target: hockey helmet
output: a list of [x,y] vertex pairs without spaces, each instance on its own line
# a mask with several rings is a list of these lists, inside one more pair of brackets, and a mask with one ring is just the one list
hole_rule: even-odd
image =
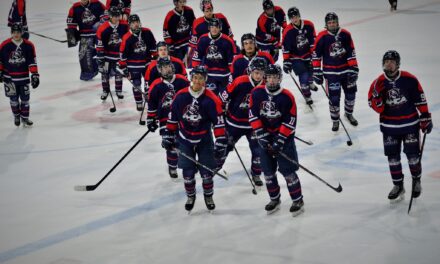
[[208,75],[206,67],[202,65],[201,65],[194,67],[192,70],[190,76],[191,74],[191,80],[195,74],[199,74],[203,76],[205,79],[206,81],[208,76]]
[[273,4],[272,0],[263,0],[262,7],[263,5],[263,10],[265,11],[269,9],[274,8],[274,4]]
[[382,65],[384,65],[386,60],[393,60],[395,61],[397,66],[400,66],[400,56],[398,52],[394,50],[387,50],[383,56],[382,63]]
[[[157,66],[156,66],[159,72],[164,79],[171,79],[175,72],[175,68],[173,64],[169,58],[167,57],[162,57],[164,58],[159,58],[157,61]],[[168,72],[163,72],[163,69],[168,66],[170,66],[172,70]]]
[[296,7],[291,7],[290,9],[289,7],[288,14],[288,18],[291,19],[296,16],[301,17],[299,9]]
[[23,33],[23,27],[21,23],[13,23],[11,26],[11,33],[18,32]]
[[265,72],[267,67],[267,63],[265,59],[260,57],[256,57],[250,61],[248,68],[249,73],[250,73],[255,70],[260,70],[264,72]]

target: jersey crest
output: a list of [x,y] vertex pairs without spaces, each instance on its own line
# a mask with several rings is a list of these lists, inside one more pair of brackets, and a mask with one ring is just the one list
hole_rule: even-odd
[[191,126],[196,127],[198,126],[202,118],[200,114],[199,107],[199,106],[197,103],[197,101],[193,101],[193,103],[186,106],[184,110],[184,112],[182,118],[191,125]]
[[92,25],[94,22],[96,18],[96,17],[90,10],[86,8],[82,14],[81,17],[82,23],[88,25]]

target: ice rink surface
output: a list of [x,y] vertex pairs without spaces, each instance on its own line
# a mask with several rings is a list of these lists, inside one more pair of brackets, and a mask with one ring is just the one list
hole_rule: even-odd
[[[164,153],[157,133],[148,135],[99,188],[92,192],[77,192],[72,189],[77,184],[95,184],[145,132],[147,127],[138,126],[138,118],[129,82],[124,82],[125,99],[117,101],[117,112],[109,113],[110,102],[102,103],[99,97],[101,89],[100,78],[87,82],[80,81],[77,48],[68,49],[66,45],[30,34],[36,47],[41,84],[31,95],[31,118],[35,123],[33,128],[15,127],[7,98],[0,95],[0,263],[34,263],[66,264],[89,263],[281,263],[348,263],[414,263],[425,264],[440,263],[440,167],[438,159],[440,152],[440,107],[438,33],[440,22],[440,0],[399,1],[398,11],[390,14],[388,0],[276,1],[275,4],[287,9],[295,4],[300,10],[303,18],[313,20],[318,31],[324,27],[324,14],[333,10],[339,15],[341,25],[352,33],[357,53],[360,70],[355,115],[361,124],[355,129],[343,118],[354,144],[348,148],[344,131],[332,132],[327,100],[321,89],[313,95],[315,105],[313,113],[308,109],[289,76],[284,76],[283,85],[295,94],[298,106],[297,136],[315,142],[312,147],[297,142],[300,163],[334,185],[340,182],[345,190],[338,194],[303,171],[299,171],[305,202],[305,213],[295,218],[289,213],[290,201],[284,181],[280,175],[282,207],[276,214],[267,216],[263,206],[269,201],[265,187],[253,196],[250,184],[235,154],[231,153],[224,167],[230,177],[229,182],[215,176],[215,200],[217,207],[213,214],[207,213],[200,190],[192,216],[184,210],[185,196],[182,178],[177,184],[169,179]],[[381,72],[382,54],[389,49],[396,49],[402,56],[401,68],[416,75],[424,88],[433,117],[434,129],[427,139],[423,157],[422,196],[414,202],[411,214],[407,214],[411,180],[406,158],[402,155],[407,191],[406,200],[392,207],[386,197],[392,186],[386,158],[383,154],[382,135],[379,130],[378,115],[367,105],[367,92],[370,84]],[[27,0],[27,12],[30,30],[59,39],[64,39],[65,18],[72,1],[62,0]],[[255,31],[256,21],[262,10],[260,0],[216,0],[214,4],[215,11],[226,14],[238,41],[243,33]],[[172,1],[133,0],[133,12],[140,15],[143,25],[152,29],[157,39],[162,39],[162,25],[166,12],[173,8]],[[9,38],[9,28],[5,27],[11,0],[1,0],[0,5],[0,39]],[[248,165],[251,157],[246,142],[242,140],[237,147]],[[192,0],[187,2],[200,17],[199,2]],[[201,186],[201,178],[197,176],[197,186]]]

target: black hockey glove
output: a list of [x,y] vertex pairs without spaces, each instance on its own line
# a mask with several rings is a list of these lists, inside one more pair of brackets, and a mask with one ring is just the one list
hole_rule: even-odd
[[268,151],[270,148],[271,147],[269,137],[270,136],[268,132],[267,132],[262,128],[260,128],[255,131],[255,132],[258,143],[263,150]]
[[176,141],[174,133],[167,131],[162,137],[162,144],[161,144],[163,148],[169,151],[173,150],[176,146]]
[[99,72],[103,74],[106,74],[105,60],[103,59],[97,59],[98,69]]
[[158,128],[157,119],[155,118],[148,117],[147,120],[146,119],[148,129],[152,132],[155,132],[157,129]]
[[214,158],[218,160],[224,157],[226,153],[226,149],[228,145],[227,139],[224,137],[219,137],[218,139],[217,137],[214,147]]
[[431,117],[431,113],[427,112],[420,114],[420,127],[423,133],[427,133],[427,134],[431,133],[432,129],[433,129],[433,125]]
[[313,79],[316,84],[321,85],[323,84],[324,80],[324,78],[322,70],[319,68],[314,68],[313,73]]
[[282,150],[284,146],[285,140],[284,136],[279,135],[276,140],[275,140],[271,146],[270,150],[268,151],[274,156],[278,156],[279,154]]
[[358,67],[351,67],[350,70],[351,71],[347,73],[347,80],[348,84],[350,84],[355,83],[358,79],[358,75],[359,71]]
[[292,64],[291,62],[287,60],[288,61],[284,61],[283,64],[283,71],[287,74],[289,74],[292,70]]
[[35,73],[31,75],[31,85],[33,89],[34,87],[34,89],[38,87],[40,82],[39,79],[39,74],[37,73]]

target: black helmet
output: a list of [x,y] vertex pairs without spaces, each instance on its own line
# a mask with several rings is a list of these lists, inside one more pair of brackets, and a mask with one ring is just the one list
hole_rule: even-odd
[[167,50],[169,50],[168,45],[165,41],[159,41],[158,43],[157,41],[156,48],[159,49],[159,47],[167,47]]
[[241,43],[243,47],[245,45],[243,44],[245,40],[253,40],[255,44],[256,39],[254,35],[251,33],[246,33],[244,34],[243,34],[241,38]]
[[128,23],[130,24],[137,21],[138,22],[140,22],[140,19],[138,15],[136,14],[131,14],[128,19]]
[[11,26],[11,33],[16,32],[24,33],[23,32],[23,27],[21,23],[13,23]]
[[272,0],[263,0],[262,7],[263,5],[263,10],[265,10],[265,11],[271,8],[274,8],[274,4],[273,4]]
[[[266,87],[270,92],[274,92],[280,89],[281,86],[280,85],[282,78],[282,71],[280,66],[276,64],[269,64],[266,69],[265,72]],[[279,77],[279,81],[277,84],[273,85],[268,84],[267,81],[267,77],[270,75],[275,75]]]
[[[175,68],[173,64],[169,58],[167,57],[162,57],[164,58],[159,58],[157,61],[157,68],[159,72],[164,79],[171,79],[175,72]],[[172,70],[172,72],[171,73],[163,74],[161,69],[167,66],[171,66]]]
[[122,13],[120,8],[116,6],[113,6],[109,8],[108,13],[110,17],[117,17],[121,16],[121,12]]
[[221,29],[222,29],[222,23],[220,19],[213,17],[215,18],[210,19],[208,22],[209,27],[217,27]]
[[291,19],[295,16],[301,17],[299,9],[296,7],[291,7],[290,9],[289,7],[288,14],[288,18]]
[[394,60],[396,62],[397,66],[400,66],[400,56],[398,52],[394,50],[387,50],[383,56],[382,63],[383,66],[385,62],[385,60]]
[[265,72],[267,67],[267,63],[265,59],[260,57],[256,57],[250,61],[248,68],[249,73],[250,73],[255,70],[260,70]]
[[206,81],[207,79],[207,74],[208,76],[207,70],[205,66],[200,65],[195,67],[192,70],[190,76],[191,74],[191,80],[192,78],[195,74],[201,74],[205,79]]
[[330,12],[326,14],[325,19],[325,26],[327,26],[327,23],[330,21],[336,21],[339,25],[339,19],[337,14],[333,12]]

